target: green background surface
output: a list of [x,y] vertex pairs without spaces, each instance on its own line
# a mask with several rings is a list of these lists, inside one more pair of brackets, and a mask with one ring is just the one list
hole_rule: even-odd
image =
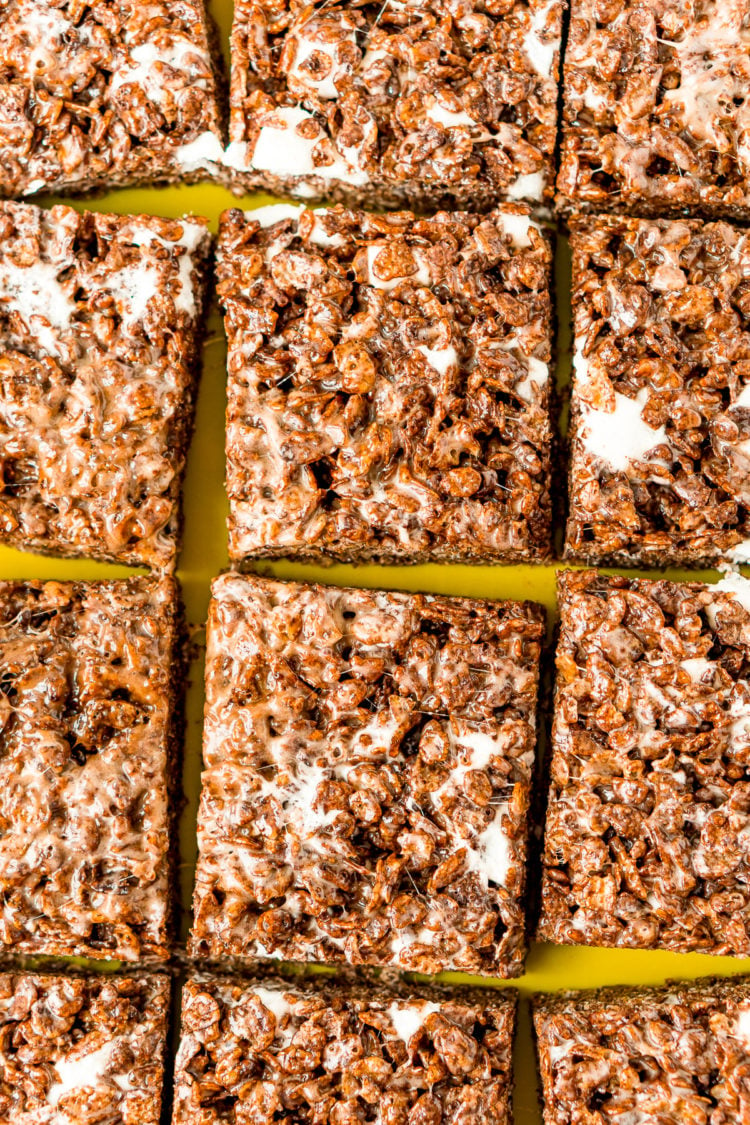
[[[558,947],[547,944],[531,944],[525,976],[513,982],[491,981],[448,973],[440,979],[503,987],[509,984],[522,992],[519,1033],[515,1050],[515,1120],[518,1125],[536,1125],[541,1120],[537,1099],[536,1073],[526,997],[536,991],[594,987],[609,984],[655,984],[670,979],[750,972],[750,960],[657,952]],[[225,523],[227,507],[224,484],[225,341],[219,311],[214,305],[210,312],[195,432],[190,452],[185,487],[185,541],[178,572],[195,641],[202,642],[211,579],[228,566]],[[551,632],[556,617],[555,572],[559,565],[499,567],[427,565],[414,567],[354,566],[337,565],[325,568],[282,561],[257,567],[264,573],[287,579],[324,581],[330,584],[389,588],[489,598],[533,599],[547,607]],[[250,209],[272,201],[269,196],[253,195],[240,200],[215,184],[200,184],[182,187],[121,190],[86,201],[42,197],[39,203],[65,202],[79,209],[176,217],[192,212],[207,217],[215,233],[221,212],[230,205]],[[195,826],[200,777],[203,694],[203,652],[191,667],[187,704],[188,715],[184,781],[187,801],[181,824],[181,864],[182,938],[188,931],[196,849]],[[0,545],[0,577],[7,579],[53,578],[77,580],[124,576],[133,570],[85,560],[58,560],[34,557]],[[569,370],[570,266],[567,246],[561,238],[557,248],[558,382],[565,384]],[[227,62],[232,0],[210,0],[209,7],[220,30],[221,45]],[[667,571],[669,577],[685,577],[685,572]],[[712,579],[710,571],[690,576]],[[528,872],[532,882],[538,879],[538,870]]]

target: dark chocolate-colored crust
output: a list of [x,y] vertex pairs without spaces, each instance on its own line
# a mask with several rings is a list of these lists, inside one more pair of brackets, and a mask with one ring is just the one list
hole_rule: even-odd
[[721,560],[746,561],[750,555],[750,240],[746,231],[719,223],[600,217],[574,221],[571,232],[575,348],[570,439],[570,502],[565,557],[595,564],[658,566],[707,566]]
[[201,322],[211,242],[205,221],[83,213],[59,205],[48,212],[27,204],[5,203],[0,208],[0,540],[23,549],[66,556],[85,556],[166,570],[174,569],[181,535],[181,485],[192,424],[195,391],[200,365]]
[[203,780],[198,829],[199,851],[190,952],[197,958],[276,956],[286,960],[389,965],[431,973],[452,968],[494,977],[519,975],[525,951],[524,896],[529,800],[535,748],[535,714],[544,610],[529,603],[495,602],[296,585],[228,573],[215,581],[209,614]]
[[265,556],[415,563],[429,561],[540,561],[550,554],[551,245],[523,204],[501,206],[484,218],[459,212],[421,220],[406,212],[381,216],[337,208],[319,212],[281,206],[254,212],[228,211],[222,217],[218,274],[229,342],[227,433],[230,557],[235,562]]
[[749,104],[746,96],[750,77],[750,7],[741,0],[571,0],[571,20],[565,55],[563,125],[556,202],[561,211],[591,210],[648,215],[701,214],[710,218],[750,219]]
[[557,578],[561,618],[552,740],[553,748],[543,863],[542,906],[538,937],[552,942],[750,956],[750,865],[747,767],[750,760],[750,582],[734,576],[713,586],[601,576],[593,572],[565,572]]
[[174,1125],[234,1125],[240,1121],[268,1125],[285,1117],[301,1125],[329,1122],[339,1125],[398,1125],[438,1125],[462,1122],[473,1125],[511,1125],[511,1051],[516,1018],[516,995],[508,990],[390,988],[324,982],[269,979],[261,981],[201,976],[188,981],[183,991],[182,1039],[176,1060]]
[[422,211],[459,206],[482,210],[502,199],[548,202],[552,199],[557,118],[557,83],[564,0],[508,0],[500,5],[480,0],[418,0],[407,5],[380,0],[319,0],[311,5],[304,0],[236,0],[231,42],[230,163],[236,167],[230,181],[240,193],[263,188],[276,195],[335,200],[354,206],[383,207],[410,206]]
[[750,1103],[750,981],[745,977],[670,983],[660,988],[610,988],[587,992],[566,992],[535,997],[533,1004],[535,1033],[542,1080],[545,1125],[615,1125],[620,1122],[684,1123],[709,1121],[729,1125],[746,1125]]
[[7,954],[49,954],[138,961],[165,960],[169,954],[170,904],[175,891],[170,852],[170,807],[174,807],[179,752],[174,729],[182,690],[179,591],[173,579],[134,578],[122,581],[83,583],[0,583],[0,883],[3,907],[0,919],[0,948]]
[[214,35],[202,0],[148,0],[98,0],[94,5],[72,0],[6,0],[0,12],[0,196],[11,198],[42,191],[82,193],[128,185],[197,180],[217,170],[223,147],[213,47]]
[[168,976],[69,976],[20,972],[0,973],[0,1120],[34,1125],[58,1121],[71,1125],[117,1122],[126,1125],[159,1125],[161,1108],[170,990]]

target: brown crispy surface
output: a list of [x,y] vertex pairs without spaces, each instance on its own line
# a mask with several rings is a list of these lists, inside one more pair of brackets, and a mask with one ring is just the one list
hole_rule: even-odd
[[598,992],[564,993],[536,998],[534,1020],[543,1085],[545,1125],[618,1125],[642,1122],[679,1123],[711,1121],[712,1125],[745,1125],[750,1119],[750,985],[747,978],[704,980],[689,984],[673,982],[662,988],[606,988]]
[[750,62],[750,6],[743,0],[572,0],[564,69],[564,126],[557,185],[557,204],[564,209],[612,210],[648,214],[677,214],[686,209],[712,217],[750,217],[750,151],[748,147]]
[[216,99],[216,82],[208,44],[209,37],[203,0],[93,0],[4,0],[0,8],[0,195],[11,197],[38,191],[80,191],[168,179],[195,178],[195,150],[186,148],[200,137],[221,152],[220,117]]
[[558,647],[550,789],[544,851],[540,939],[566,943],[750,956],[750,685],[748,656],[750,617],[747,584],[735,577],[714,586],[600,576],[593,572],[566,572],[558,578],[561,625]]
[[[575,350],[571,420],[570,507],[566,545],[566,556],[592,563],[695,566],[725,558],[744,561],[750,551],[750,487],[750,244],[746,233],[725,223],[603,218],[578,220],[572,227]],[[618,421],[609,440],[591,445],[590,435],[611,424],[613,410]],[[635,438],[629,414],[636,411]],[[615,448],[631,455],[618,460]]]
[[[481,209],[500,199],[551,199],[557,116],[557,82],[563,3],[559,0],[504,0],[500,4],[483,0],[420,0],[407,4],[371,0],[308,2],[304,0],[236,0],[233,25],[230,135],[239,168],[235,183],[240,190],[264,187],[278,194],[331,197],[362,205],[450,206],[451,201]],[[299,149],[300,137],[308,141],[302,166],[291,164],[291,142],[284,139],[285,124]],[[279,147],[269,160],[259,155],[268,135]],[[305,113],[298,123],[284,120],[288,108]]]
[[510,1125],[511,1043],[515,1024],[515,997],[506,992],[454,990],[378,990],[269,980],[259,983],[205,977],[189,980],[183,992],[182,1039],[177,1059],[174,1125],[260,1125],[286,1119],[305,1125],[401,1125],[437,1125],[464,1122],[474,1125]]
[[168,977],[68,977],[17,972],[0,974],[0,1114],[4,1121],[28,1125],[45,1125],[58,1121],[78,1125],[115,1121],[124,1125],[159,1125],[170,988]]
[[535,713],[543,614],[537,606],[285,584],[229,574],[215,580],[209,616],[203,777],[198,829],[199,851],[191,951],[195,957],[276,955],[285,960],[386,964],[433,973],[450,967],[492,976],[519,975],[524,955],[524,892],[528,805],[535,744]]
[[197,343],[210,238],[205,222],[79,213],[61,205],[48,212],[25,204],[0,203],[0,539],[18,547],[56,554],[89,556],[168,570],[174,567],[180,531],[180,490],[190,429],[198,360]]
[[179,595],[173,580],[134,579],[96,583],[0,583],[0,846],[0,945],[6,953],[75,955],[128,960],[163,959],[168,955],[169,845],[168,777],[173,701],[180,688],[171,684]]
[[223,216],[220,240],[219,287],[229,341],[227,448],[231,559],[285,555],[397,561],[514,561],[545,558],[550,548],[550,305],[551,248],[522,205],[507,205],[483,219],[461,213],[420,220],[408,213],[378,216],[338,209],[321,213],[272,208],[257,219],[258,212],[229,211]]

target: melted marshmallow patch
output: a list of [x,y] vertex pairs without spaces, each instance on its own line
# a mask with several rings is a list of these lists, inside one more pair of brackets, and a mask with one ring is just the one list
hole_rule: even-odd
[[[643,418],[643,409],[648,399],[648,391],[643,387],[634,399],[615,391],[615,410],[609,411],[597,409],[579,399],[582,425],[581,438],[584,449],[592,456],[598,458],[615,471],[625,471],[633,461],[641,461],[658,446],[667,442],[665,427],[653,428]],[[589,363],[579,343],[573,359],[574,377],[579,387],[589,380],[590,372]]]
[[[324,179],[338,179],[354,185],[363,185],[369,182],[367,174],[351,166],[343,157],[336,153],[329,141],[328,146],[334,156],[333,162],[321,166],[314,162],[313,153],[320,144],[327,139],[325,134],[319,131],[312,139],[301,135],[297,127],[304,122],[315,120],[312,114],[298,107],[282,107],[273,112],[280,125],[262,125],[249,165],[252,169],[266,171],[281,176],[305,176],[314,175]],[[225,161],[229,158],[230,146]]]
[[386,1009],[395,1033],[407,1045],[422,1027],[430,1014],[440,1012],[440,1004],[426,1002],[394,1002]]

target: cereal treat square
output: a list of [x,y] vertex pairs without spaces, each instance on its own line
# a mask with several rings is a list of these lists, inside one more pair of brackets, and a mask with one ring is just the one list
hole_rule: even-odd
[[210,43],[213,34],[202,0],[149,0],[148,5],[136,0],[4,0],[0,12],[0,196],[15,197],[38,192],[86,192],[126,185],[201,179],[222,159],[223,145],[216,76]]
[[512,1070],[511,1055],[516,1019],[516,995],[510,990],[392,988],[326,980],[239,979],[199,976],[185,983],[182,1002],[182,1038],[176,1059],[174,1125],[222,1125],[243,1122],[266,1125],[283,1120],[308,1125],[319,1122],[353,1125],[363,1123],[441,1125],[451,1123],[511,1125]]
[[181,537],[181,485],[193,419],[193,403],[200,365],[201,317],[211,241],[205,222],[76,212],[64,206],[47,211],[26,204],[0,203],[0,541],[22,549],[66,556],[84,556],[165,570],[174,569]]
[[279,957],[285,960],[387,965],[430,973],[452,968],[496,977],[520,974],[525,951],[524,892],[530,792],[535,751],[535,719],[544,612],[538,605],[296,585],[227,573],[215,581],[209,613],[203,774],[198,829],[199,854],[190,949],[195,958]]
[[660,988],[617,987],[536,997],[534,1003],[534,1026],[542,1080],[544,1125],[667,1123],[710,1122],[719,1125],[744,1125],[750,1104],[750,979],[739,978],[718,980],[705,979],[690,983],[671,982]]
[[590,210],[653,215],[700,214],[710,218],[750,219],[750,8],[744,0],[571,0],[571,21],[565,56],[563,127],[556,200],[562,211]]
[[408,212],[380,215],[337,209],[315,211],[281,205],[250,212],[229,211],[222,217],[218,274],[229,344],[227,447],[230,558],[239,565],[249,558],[287,556],[315,560],[415,562],[438,561],[495,562],[541,561],[550,555],[551,378],[551,245],[523,204],[500,207],[486,217],[457,212],[420,220]]
[[506,0],[501,4],[477,0],[358,0],[354,4],[341,0],[236,0],[231,41],[230,145],[225,158],[238,192],[263,188],[275,194],[342,201],[354,206],[397,207],[406,204],[422,211],[459,205],[482,210],[501,200],[526,200],[538,205],[552,201],[563,0]]
[[164,960],[168,956],[173,894],[172,827],[178,773],[182,680],[182,637],[179,593],[173,579],[133,578],[116,582],[0,582],[0,897],[0,951],[15,954],[47,954],[133,961]]
[[711,565],[722,560],[750,562],[750,235],[723,222],[649,220],[605,217],[575,221],[571,232],[575,337],[570,438],[569,504],[565,557],[585,562],[655,567]]
[[67,976],[20,972],[0,973],[0,1119],[20,1125],[93,1125],[113,1122],[124,1125],[160,1125],[170,994],[168,976]]
[[750,582],[734,574],[713,585],[608,577],[590,571],[560,574],[557,586],[561,620],[558,648],[549,796],[543,861],[542,906],[538,937],[555,943],[667,950],[750,957],[750,673]]

